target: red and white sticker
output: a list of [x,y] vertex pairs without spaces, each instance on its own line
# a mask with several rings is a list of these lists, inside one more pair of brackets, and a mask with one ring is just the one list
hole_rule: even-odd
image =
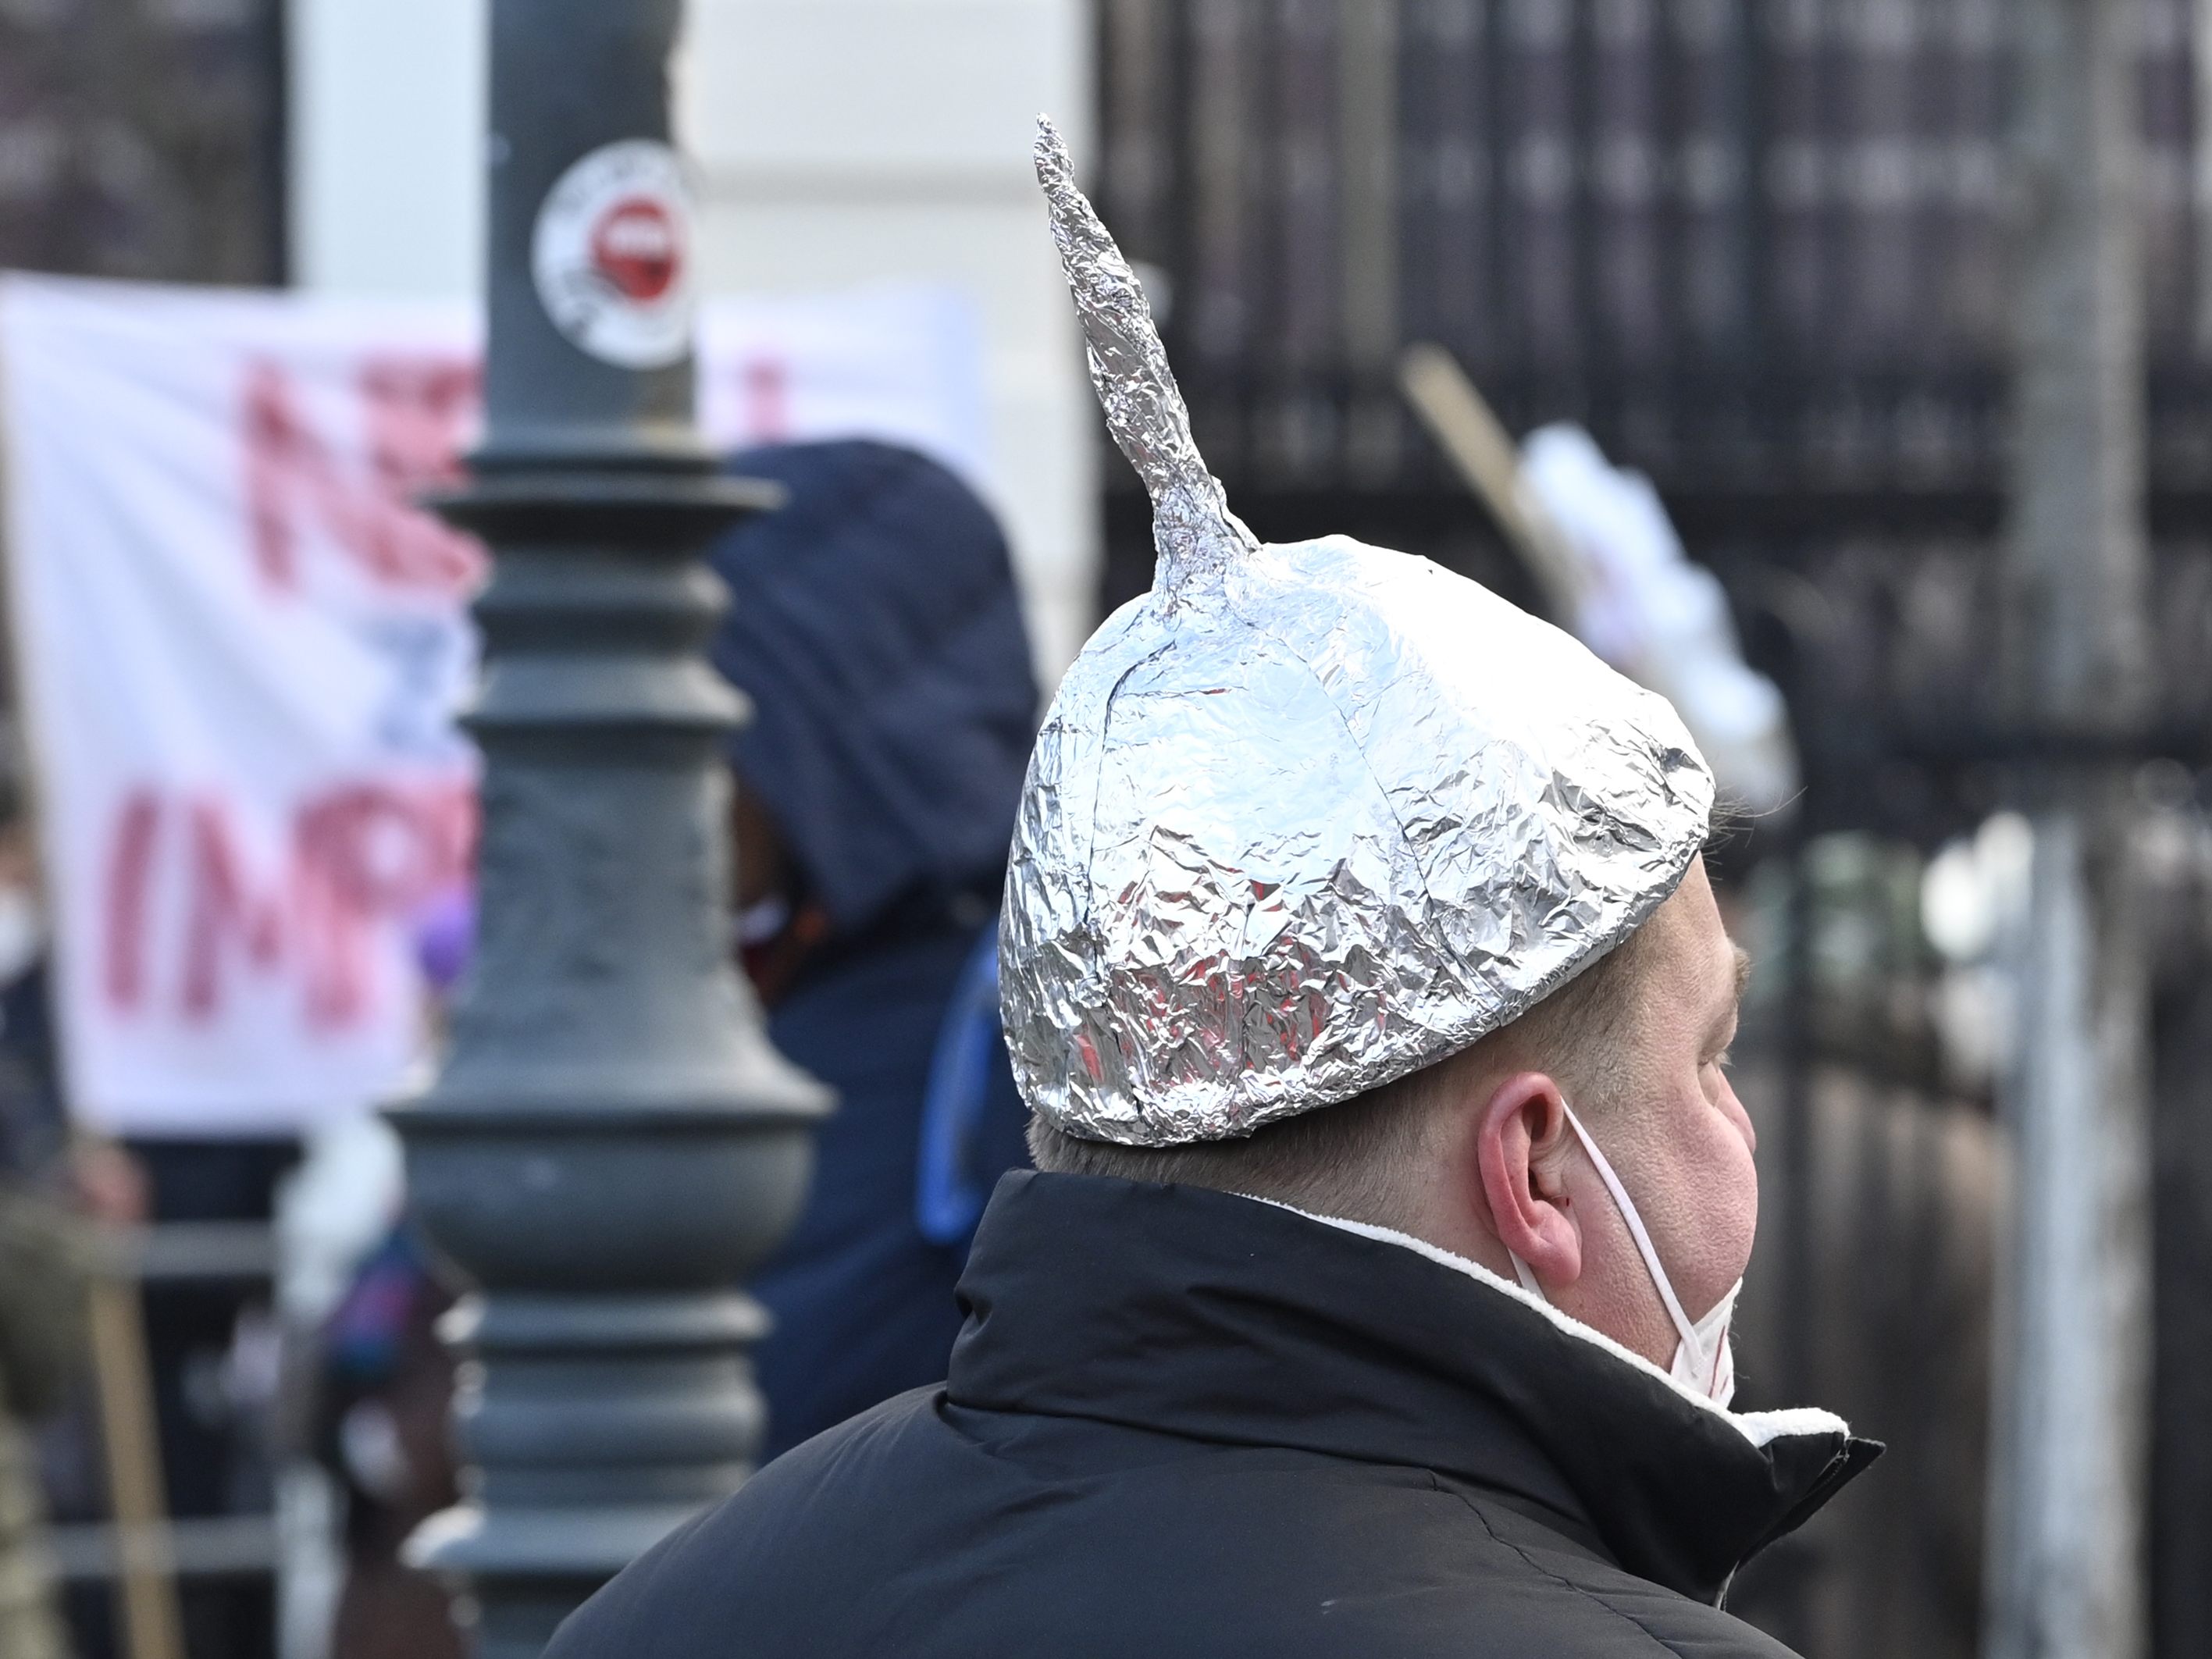
[[682,360],[691,350],[694,323],[690,205],[682,161],[668,145],[653,140],[625,140],[593,149],[568,167],[540,207],[533,234],[532,263],[536,289],[549,316],[564,336],[582,350],[607,362],[638,369],[665,368]]

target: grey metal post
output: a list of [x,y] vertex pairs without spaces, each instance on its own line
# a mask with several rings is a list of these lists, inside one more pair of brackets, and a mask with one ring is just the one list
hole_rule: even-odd
[[701,653],[726,599],[697,551],[740,514],[774,504],[768,491],[723,477],[692,429],[688,213],[669,151],[666,70],[680,0],[493,0],[487,426],[466,486],[438,506],[493,547],[494,576],[477,605],[486,660],[470,725],[484,757],[478,951],[437,1080],[392,1114],[406,1141],[411,1203],[427,1235],[473,1286],[452,1332],[465,1363],[456,1413],[465,1498],[418,1534],[411,1553],[468,1589],[483,1659],[533,1659],[564,1614],[647,1547],[747,1477],[764,1420],[745,1352],[766,1322],[737,1285],[786,1232],[801,1201],[823,1091],[776,1057],[727,955],[725,736],[743,709]]
[[[2192,78],[2193,171],[2197,179],[2212,179],[2212,0],[2194,0],[2190,11]],[[2196,278],[2193,298],[2196,340],[2199,351],[2212,351],[2212,214],[2201,201],[2195,204],[2196,246]]]
[[2031,899],[2020,945],[2019,1054],[2002,1100],[2015,1148],[2014,1223],[1996,1373],[1987,1651],[2003,1659],[2133,1659],[2145,1650],[2143,1539],[2150,1334],[2146,973],[2131,834],[2130,740],[2142,728],[2148,702],[2142,271],[2136,216],[2136,15],[2130,0],[2017,0],[2021,73],[2015,163],[2022,208],[2013,463],[2006,558],[2009,713],[2033,757],[2019,780],[2035,834]]

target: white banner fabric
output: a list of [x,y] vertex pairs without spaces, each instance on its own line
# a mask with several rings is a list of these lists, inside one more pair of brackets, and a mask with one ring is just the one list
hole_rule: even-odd
[[[465,603],[484,571],[482,548],[410,505],[420,491],[449,482],[477,423],[477,334],[467,308],[9,276],[0,282],[0,450],[17,680],[40,815],[68,1097],[80,1120],[112,1133],[214,1137],[299,1131],[393,1094],[420,1054],[423,991],[415,957],[417,923],[465,880],[474,836],[474,757],[450,720],[474,666]],[[706,310],[699,370],[701,419],[718,446],[870,435],[930,453],[984,488],[980,346],[963,301],[939,290],[891,289],[821,297],[722,301]]]

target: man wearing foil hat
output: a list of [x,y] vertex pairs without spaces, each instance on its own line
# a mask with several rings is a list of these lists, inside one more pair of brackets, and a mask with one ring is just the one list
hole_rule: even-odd
[[1045,127],[1037,163],[1110,428],[1152,491],[1160,561],[1155,589],[1109,619],[1069,672],[1039,737],[1024,795],[1000,935],[1004,1019],[1039,1168],[1000,1183],[960,1286],[968,1316],[945,1384],[902,1396],[802,1445],[624,1574],[566,1626],[551,1655],[1224,1656],[1778,1655],[1779,1645],[1719,1609],[1741,1562],[1805,1519],[1879,1450],[1826,1412],[1732,1414],[1728,1321],[1756,1222],[1751,1128],[1723,1069],[1742,976],[1702,867],[1711,778],[1674,712],[1553,629],[1425,561],[1338,539],[1262,547],[1231,514],[1201,459],[1140,293]]

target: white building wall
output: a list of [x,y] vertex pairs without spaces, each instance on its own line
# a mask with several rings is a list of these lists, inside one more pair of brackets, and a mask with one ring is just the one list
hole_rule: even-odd
[[948,281],[972,296],[982,326],[996,496],[1017,554],[1040,665],[1051,684],[1086,634],[1095,605],[1099,557],[1093,411],[1079,345],[1028,157],[1036,113],[1052,112],[1080,155],[1091,153],[1091,30],[1085,0],[695,0],[677,78],[679,132],[701,171],[702,267],[710,286],[726,289],[817,289],[891,276]]
[[[1091,153],[1091,26],[1088,0],[693,0],[676,73],[678,136],[699,167],[701,268],[708,291],[806,290],[915,277],[954,284],[971,296],[982,329],[996,506],[1009,529],[1045,684],[1054,683],[1091,623],[1099,558],[1093,411],[1080,349],[1027,158],[1036,112],[1059,119],[1079,157]],[[289,0],[292,64],[292,204],[296,280],[332,292],[473,294],[481,279],[485,0]]]
[[483,278],[487,0],[287,0],[289,131],[288,204],[294,282],[312,289],[397,295],[475,295]]

